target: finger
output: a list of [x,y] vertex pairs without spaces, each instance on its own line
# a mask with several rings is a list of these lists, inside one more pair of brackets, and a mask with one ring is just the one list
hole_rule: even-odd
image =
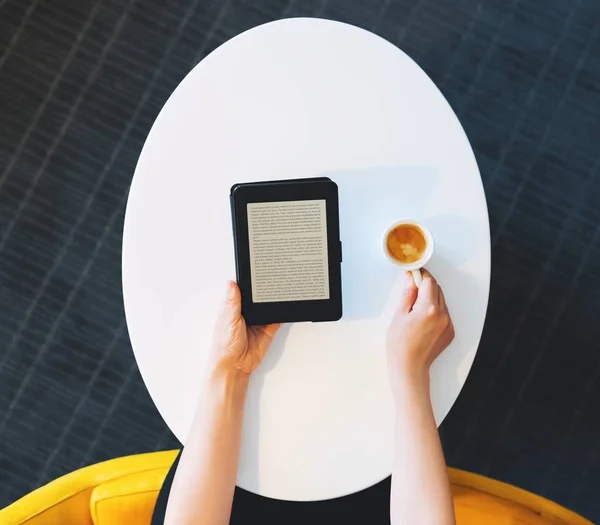
[[447,304],[445,299],[445,295],[442,288],[438,286],[439,290],[439,299],[440,309],[444,312],[448,312]]
[[238,320],[241,316],[241,294],[238,285],[232,281],[228,281],[227,286],[226,296],[222,306],[221,317],[230,322]]
[[426,268],[422,268],[421,271],[423,278],[423,279],[428,278],[432,280],[435,284],[437,284],[437,280],[435,278]]
[[257,343],[255,347],[258,352],[261,359],[265,355],[281,325],[280,323],[251,327],[255,335]]
[[439,305],[439,287],[436,280],[429,271],[423,269],[421,270],[423,279],[421,284],[415,304],[415,308],[423,309],[427,309],[432,305]]
[[404,313],[410,312],[417,298],[418,290],[411,272],[405,272],[402,294],[399,305],[398,310]]
[[281,326],[282,326],[281,323],[275,323],[273,324],[265,325],[261,327],[262,332],[268,337],[271,339],[273,338]]
[[445,295],[440,287],[440,303],[441,301],[440,307],[445,314],[448,318],[448,324],[447,331],[449,335],[449,341],[451,342],[454,338],[455,334],[455,330],[453,322],[448,309],[445,297]]

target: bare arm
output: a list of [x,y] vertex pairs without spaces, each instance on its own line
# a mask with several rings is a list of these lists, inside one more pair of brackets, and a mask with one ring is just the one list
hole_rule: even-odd
[[228,294],[216,326],[210,363],[203,384],[192,427],[177,469],[167,505],[165,525],[225,525],[229,523],[238,466],[244,406],[247,388],[251,372],[258,366],[279,326],[247,327],[241,315],[241,302],[239,288],[233,283],[229,283]]
[[453,505],[445,462],[430,399],[429,368],[434,359],[444,350],[454,337],[454,330],[447,309],[444,296],[436,281],[428,272],[424,272],[423,282],[418,292],[411,275],[407,274],[404,294],[388,334],[387,345],[390,379],[395,401],[396,417],[390,512],[392,525],[455,525]]

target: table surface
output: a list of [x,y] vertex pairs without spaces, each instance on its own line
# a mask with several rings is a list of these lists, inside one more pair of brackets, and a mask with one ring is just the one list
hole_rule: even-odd
[[228,193],[234,182],[320,176],[328,176],[339,184],[341,235],[344,248],[343,276],[344,316],[340,322],[284,326],[251,381],[246,405],[238,485],[260,495],[289,500],[318,500],[356,492],[383,479],[391,473],[393,417],[384,356],[385,332],[398,297],[402,274],[384,257],[381,238],[387,225],[400,217],[421,219],[435,236],[436,250],[429,266],[444,289],[456,329],[456,340],[432,366],[432,397],[437,424],[445,418],[464,384],[479,343],[488,300],[490,273],[490,239],[486,202],[475,157],[457,117],[433,82],[404,52],[374,34],[346,24],[318,19],[287,19],[254,28],[225,43],[194,68],[169,98],[150,132],[137,165],[126,212],[123,245],[123,290],[128,327],[139,370],[159,411],[176,436],[185,443],[195,407],[217,310],[225,290],[225,281],[235,276]]

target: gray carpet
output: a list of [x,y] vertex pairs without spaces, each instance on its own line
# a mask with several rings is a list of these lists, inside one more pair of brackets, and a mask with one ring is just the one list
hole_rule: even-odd
[[[195,64],[224,41],[252,26],[288,16],[318,16],[349,22],[380,34],[411,55],[440,87],[463,123],[477,156],[488,199],[493,241],[493,276],[488,316],[479,352],[464,390],[441,429],[449,464],[522,486],[600,521],[600,241],[600,151],[600,3],[596,0],[170,0],[0,0],[0,508],[55,477],[91,463],[122,455],[179,446],[154,408],[137,370],[126,331],[120,285],[120,251],[124,207],[136,160],[151,124],[170,93]],[[386,482],[361,493],[331,502],[300,504],[274,502],[238,491],[234,520],[252,523],[260,516],[277,516],[278,522],[307,519],[319,522],[360,511],[371,523],[386,522]]]

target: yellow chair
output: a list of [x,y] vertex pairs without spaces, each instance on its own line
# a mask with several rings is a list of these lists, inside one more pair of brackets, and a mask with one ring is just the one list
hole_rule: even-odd
[[6,525],[150,525],[153,509],[161,487],[169,469],[177,456],[178,451],[166,451],[123,457],[88,466],[63,476],[37,489],[0,511],[0,525]]
[[457,525],[594,525],[590,521],[549,500],[511,485],[475,474],[452,468],[448,469],[454,503]]
[[[36,490],[0,511],[0,525],[149,525],[158,494],[168,471],[179,451],[167,451],[119,458],[83,468],[60,478]],[[510,485],[456,469],[449,469],[449,473],[458,525],[593,525],[591,522],[548,500]]]

